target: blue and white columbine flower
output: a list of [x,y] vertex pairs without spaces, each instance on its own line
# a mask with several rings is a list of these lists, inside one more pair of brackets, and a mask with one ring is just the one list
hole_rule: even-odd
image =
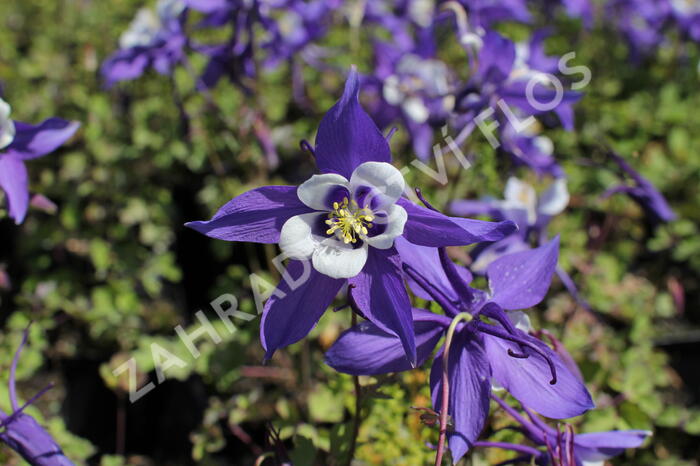
[[288,276],[296,278],[302,275],[306,264],[301,260],[311,260],[310,274],[304,282],[293,287],[285,279],[266,303],[261,324],[261,340],[269,358],[277,349],[295,342],[307,335],[344,285],[349,283],[357,310],[384,331],[397,336],[402,344],[409,364],[416,364],[416,347],[410,304],[401,269],[401,259],[395,245],[399,237],[411,244],[434,247],[498,240],[516,230],[512,222],[496,223],[450,217],[414,204],[402,196],[405,186],[401,173],[391,165],[391,154],[388,142],[359,104],[359,79],[354,69],[348,78],[342,99],[323,117],[318,131],[314,153],[321,174],[313,176],[300,186],[266,186],[242,194],[225,205],[208,221],[190,222],[188,226],[210,237],[226,240],[279,244],[285,255],[293,259],[288,268]]

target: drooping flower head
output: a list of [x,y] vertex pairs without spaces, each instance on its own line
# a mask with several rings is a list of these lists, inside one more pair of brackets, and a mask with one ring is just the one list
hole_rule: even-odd
[[149,67],[153,67],[158,73],[166,75],[171,73],[173,66],[180,62],[184,55],[184,47],[187,41],[183,27],[186,14],[186,8],[182,0],[159,0],[155,11],[148,8],[143,8],[139,10],[128,28],[121,36],[119,40],[119,50],[107,59],[101,67],[101,73],[108,86],[120,81],[130,80],[140,77]]
[[48,432],[33,418],[24,412],[25,408],[41,396],[50,386],[40,392],[24,405],[20,406],[17,399],[15,383],[15,374],[21,351],[28,338],[28,327],[24,332],[22,341],[16,352],[10,369],[9,386],[9,394],[12,411],[9,415],[0,410],[0,440],[22,456],[31,466],[73,466],[72,462],[66,457],[61,449]]
[[389,144],[359,103],[359,79],[354,67],[347,80],[343,96],[323,118],[318,130],[314,155],[321,174],[313,176],[300,186],[267,186],[244,193],[224,205],[210,221],[192,222],[186,225],[210,237],[231,241],[279,243],[285,257],[290,258],[289,275],[296,278],[303,274],[308,276],[301,284],[283,281],[265,306],[261,326],[261,339],[269,358],[279,348],[298,341],[311,330],[343,285],[350,285],[353,299],[359,312],[386,332],[398,336],[404,348],[408,364],[416,362],[416,351],[410,303],[401,272],[401,258],[395,246],[400,237],[413,244],[434,247],[498,240],[516,229],[512,222],[495,223],[453,218],[419,206],[402,197],[405,185],[402,173],[392,165]]
[[71,122],[57,118],[51,118],[36,126],[17,121],[13,121],[10,117],[11,107],[0,97],[0,187],[5,193],[9,216],[14,219],[16,224],[23,223],[30,202],[28,173],[26,169],[25,162],[48,154],[54,151],[72,136],[80,126],[78,122]]

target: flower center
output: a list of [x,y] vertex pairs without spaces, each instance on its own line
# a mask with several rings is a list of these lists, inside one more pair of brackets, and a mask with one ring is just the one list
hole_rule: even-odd
[[349,201],[346,196],[341,203],[333,202],[333,210],[328,215],[328,220],[325,222],[329,227],[325,234],[331,235],[336,234],[343,240],[345,244],[352,243],[356,243],[358,238],[363,239],[368,233],[368,229],[373,226],[374,215],[370,209],[366,208],[360,208],[358,204],[355,200]]

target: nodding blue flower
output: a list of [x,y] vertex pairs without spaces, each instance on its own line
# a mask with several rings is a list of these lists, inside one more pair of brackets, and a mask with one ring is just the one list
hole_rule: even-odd
[[[484,426],[488,413],[492,379],[519,400],[548,417],[561,419],[579,415],[593,407],[591,397],[579,377],[569,369],[567,362],[541,341],[528,334],[528,322],[522,313],[512,312],[534,306],[544,298],[557,262],[558,237],[539,248],[503,256],[488,266],[489,293],[469,287],[471,275],[451,262],[444,248],[435,251],[398,240],[397,245],[409,283],[416,294],[434,300],[445,310],[447,317],[419,309],[413,309],[413,319],[419,364],[426,360],[455,317],[465,312],[474,317],[470,322],[457,324],[449,354],[449,414],[453,422],[453,430],[448,433],[448,442],[455,463],[473,446]],[[411,369],[400,349],[400,340],[369,322],[364,322],[343,333],[326,354],[326,362],[338,371],[356,375],[371,375]],[[434,409],[439,410],[442,404],[443,352],[448,349],[442,348],[435,358],[431,369],[430,382]]]
[[546,448],[542,450],[524,445],[502,442],[492,442],[488,441],[476,442],[475,447],[508,449],[519,453],[518,457],[508,463],[528,462],[532,461],[539,466],[555,465],[560,466],[602,466],[605,461],[622,453],[627,449],[639,447],[652,432],[644,430],[631,430],[598,432],[575,434],[572,426],[567,424],[563,431],[559,428],[555,429],[545,423],[527,406],[523,405],[525,415],[521,414],[496,395],[491,395],[501,408],[520,424],[519,429],[533,444]]
[[76,132],[80,125],[76,122],[71,122],[57,118],[50,118],[38,125],[32,125],[10,119],[11,106],[0,97],[0,187],[5,192],[8,204],[9,215],[18,224],[23,222],[30,203],[28,175],[25,162],[51,153],[68,140]]
[[190,222],[187,226],[215,239],[279,244],[285,257],[290,258],[289,275],[297,278],[306,270],[308,277],[302,284],[294,287],[285,279],[265,305],[261,325],[261,340],[269,358],[276,349],[298,341],[310,331],[344,285],[349,283],[357,310],[383,330],[399,337],[409,362],[416,362],[416,351],[410,303],[401,272],[401,258],[396,248],[399,239],[418,245],[437,247],[498,240],[515,231],[515,225],[509,221],[496,223],[450,217],[417,205],[402,196],[406,184],[400,171],[391,165],[391,154],[388,142],[359,103],[359,81],[354,67],[347,80],[343,96],[321,121],[316,138],[316,147],[312,151],[321,174],[313,176],[300,186],[270,186],[258,188],[238,196],[222,207],[210,221]]
[[182,61],[184,54],[184,48],[187,42],[183,27],[186,16],[186,7],[182,0],[159,0],[155,11],[148,8],[143,8],[139,10],[128,28],[121,36],[119,40],[119,49],[102,64],[101,73],[108,87],[120,81],[131,80],[138,78],[151,66],[160,74],[167,75],[171,73],[174,66]]
[[32,466],[74,466],[72,462],[66,457],[61,449],[48,432],[33,418],[24,412],[25,408],[35,401],[48,390],[51,386],[45,388],[22,406],[18,403],[15,384],[15,374],[22,349],[27,341],[29,327],[24,332],[21,343],[14,356],[10,370],[9,385],[9,394],[12,411],[9,415],[0,410],[0,440],[19,454]]
[[669,205],[664,197],[649,180],[642,176],[628,164],[626,160],[617,154],[611,152],[609,155],[612,159],[622,171],[626,175],[633,181],[633,185],[624,184],[610,188],[602,195],[605,198],[617,193],[622,193],[626,194],[640,206],[648,217],[651,222],[655,224],[671,222],[676,219],[676,215]]

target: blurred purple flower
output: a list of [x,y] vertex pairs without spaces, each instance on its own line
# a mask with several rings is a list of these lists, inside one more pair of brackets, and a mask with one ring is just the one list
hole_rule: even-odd
[[26,215],[30,200],[28,174],[25,166],[25,162],[51,153],[68,140],[76,132],[80,125],[76,122],[71,122],[57,118],[49,118],[37,126],[12,120],[10,116],[11,108],[4,100],[0,99],[0,187],[5,193],[9,207],[9,216],[14,219],[16,224],[22,223]]
[[32,466],[72,466],[73,464],[64,454],[59,446],[45,429],[30,416],[24,413],[25,408],[35,401],[52,386],[47,387],[36,395],[29,401],[20,407],[17,399],[15,383],[15,374],[21,351],[28,338],[28,327],[24,332],[22,341],[16,352],[10,369],[9,388],[9,396],[13,412],[8,415],[0,410],[0,440],[18,453]]
[[432,37],[432,29],[422,29],[418,31],[419,38],[406,49],[402,49],[398,44],[379,41],[375,42],[375,72],[366,82],[380,97],[371,112],[381,128],[385,128],[400,120],[408,130],[415,153],[421,160],[426,160],[432,155],[433,135],[434,129],[445,125],[454,105],[454,77],[446,64],[435,57],[435,44]]
[[[242,77],[254,78],[257,72],[254,54],[258,48],[266,52],[262,64],[271,67],[289,59],[312,41],[324,35],[330,15],[342,5],[342,0],[283,0],[242,2],[235,0],[184,0],[188,7],[205,14],[205,18],[200,23],[201,28],[231,26],[231,37],[223,43],[208,45],[193,45],[194,49],[210,58],[201,78],[200,87],[212,88],[221,78],[226,77],[238,85],[245,87]],[[256,43],[256,31],[259,26],[267,34]]]
[[182,61],[184,54],[184,48],[187,42],[183,27],[186,15],[186,8],[182,0],[159,0],[156,11],[146,8],[140,9],[127,30],[121,36],[119,42],[119,50],[112,55],[102,64],[101,73],[107,85],[111,86],[117,82],[138,78],[151,66],[160,74],[167,75],[171,73],[174,66]]
[[354,68],[348,78],[343,96],[323,118],[318,129],[314,154],[322,175],[315,175],[300,186],[271,186],[259,188],[236,197],[220,209],[210,221],[191,222],[186,225],[210,237],[231,241],[278,243],[285,257],[293,259],[288,273],[297,279],[311,262],[311,269],[302,284],[294,286],[285,279],[265,305],[261,326],[261,337],[268,358],[279,348],[298,341],[311,330],[343,285],[349,283],[357,310],[383,330],[399,337],[409,361],[415,364],[416,352],[409,300],[400,271],[401,261],[394,241],[401,237],[414,244],[433,247],[499,240],[516,229],[512,222],[495,223],[453,218],[416,205],[401,196],[406,186],[402,174],[392,166],[389,144],[371,119],[360,106],[358,76]]
[[496,32],[488,31],[483,37],[476,61],[477,69],[470,79],[456,94],[455,112],[459,115],[455,120],[457,126],[464,126],[475,120],[482,112],[492,109],[499,124],[503,149],[510,153],[517,164],[525,164],[542,173],[559,174],[561,170],[551,156],[551,152],[538,145],[535,137],[525,132],[529,127],[516,131],[512,125],[522,123],[527,117],[555,112],[565,130],[573,129],[573,104],[580,99],[581,93],[555,88],[552,81],[558,68],[558,59],[544,55],[543,48],[544,32],[535,33],[528,43],[516,44]]

